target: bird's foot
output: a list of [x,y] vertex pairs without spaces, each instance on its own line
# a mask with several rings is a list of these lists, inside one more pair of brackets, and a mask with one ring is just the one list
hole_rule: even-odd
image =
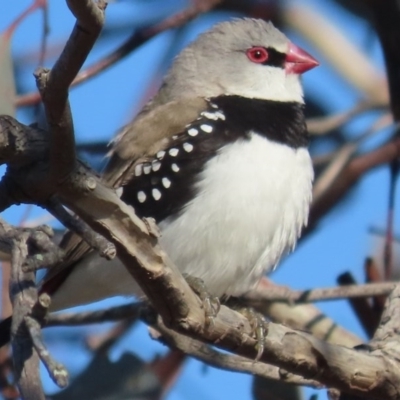
[[262,314],[256,311],[250,307],[244,307],[246,308],[241,308],[237,311],[240,313],[245,317],[246,317],[249,322],[252,329],[253,336],[254,336],[257,342],[255,348],[257,352],[255,359],[257,361],[260,359],[264,351],[264,343],[266,336],[268,332],[268,323]]
[[212,330],[214,326],[214,319],[217,315],[220,309],[220,303],[219,298],[211,295],[208,290],[203,280],[199,278],[184,274],[184,277],[194,292],[198,295],[202,302],[205,314],[206,323],[205,328],[208,330]]

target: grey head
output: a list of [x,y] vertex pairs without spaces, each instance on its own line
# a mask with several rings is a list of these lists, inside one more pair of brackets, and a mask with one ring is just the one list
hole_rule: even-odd
[[[274,27],[272,23],[257,19],[243,18],[220,23],[201,35],[178,55],[164,81],[163,85],[155,99],[156,104],[188,97],[213,97],[221,95],[238,95],[246,97],[280,101],[303,101],[303,93],[299,74],[319,64],[311,56],[291,43],[284,34]],[[294,61],[301,60],[303,68],[292,68]]]

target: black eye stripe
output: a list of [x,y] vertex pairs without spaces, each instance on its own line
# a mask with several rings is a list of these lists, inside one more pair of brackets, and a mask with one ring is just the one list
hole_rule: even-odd
[[285,62],[286,54],[279,52],[273,48],[269,47],[267,48],[268,54],[268,58],[266,62],[262,64],[281,68],[284,68]]

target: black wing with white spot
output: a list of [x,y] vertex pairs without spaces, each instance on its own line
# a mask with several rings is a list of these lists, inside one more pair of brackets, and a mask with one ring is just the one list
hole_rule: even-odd
[[188,202],[196,195],[195,184],[206,162],[215,155],[217,151],[229,141],[228,137],[224,135],[225,129],[225,118],[223,112],[210,102],[207,110],[201,113],[198,119],[185,127],[184,131],[174,136],[169,140],[168,147],[158,152],[152,160],[136,164],[133,179],[124,186],[122,196],[123,200],[134,207],[136,212],[139,216],[154,217],[158,223],[168,217],[179,213]]

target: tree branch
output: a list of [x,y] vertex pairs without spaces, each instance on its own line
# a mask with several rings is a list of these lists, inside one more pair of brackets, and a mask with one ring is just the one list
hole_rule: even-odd
[[[10,294],[11,301],[13,305],[13,316],[11,330],[15,378],[22,397],[32,400],[45,400],[39,373],[39,358],[37,353],[32,350],[32,340],[26,328],[24,319],[30,312],[37,299],[37,293],[35,285],[35,276],[33,272],[25,273],[22,270],[22,265],[28,254],[27,241],[29,236],[29,232],[22,232],[14,236],[12,243],[12,262]],[[0,229],[4,229],[4,224]]]
[[324,387],[316,381],[304,379],[300,376],[288,373],[282,369],[232,354],[225,354],[215,350],[211,347],[198,340],[193,339],[178,333],[166,327],[159,319],[154,326],[163,336],[160,338],[156,336],[155,338],[164,341],[171,347],[180,349],[184,353],[189,355],[214,367],[230,371],[242,372],[288,383],[308,386],[316,388]]
[[273,284],[266,287],[265,286],[259,287],[245,296],[252,301],[282,301],[299,304],[304,303],[352,298],[360,298],[387,295],[391,293],[395,286],[395,282],[380,282],[367,284],[342,286],[329,288],[320,288],[304,290],[293,290],[287,287]]
[[50,171],[50,178],[60,183],[73,169],[76,158],[74,131],[71,112],[68,100],[68,88],[82,66],[99,35],[104,22],[104,10],[106,6],[105,1],[94,2],[90,0],[67,0],[68,6],[77,19],[77,21],[69,39],[66,44],[62,53],[51,70],[39,69],[35,72],[36,81],[45,109],[46,117],[50,132],[50,160],[52,167]]

